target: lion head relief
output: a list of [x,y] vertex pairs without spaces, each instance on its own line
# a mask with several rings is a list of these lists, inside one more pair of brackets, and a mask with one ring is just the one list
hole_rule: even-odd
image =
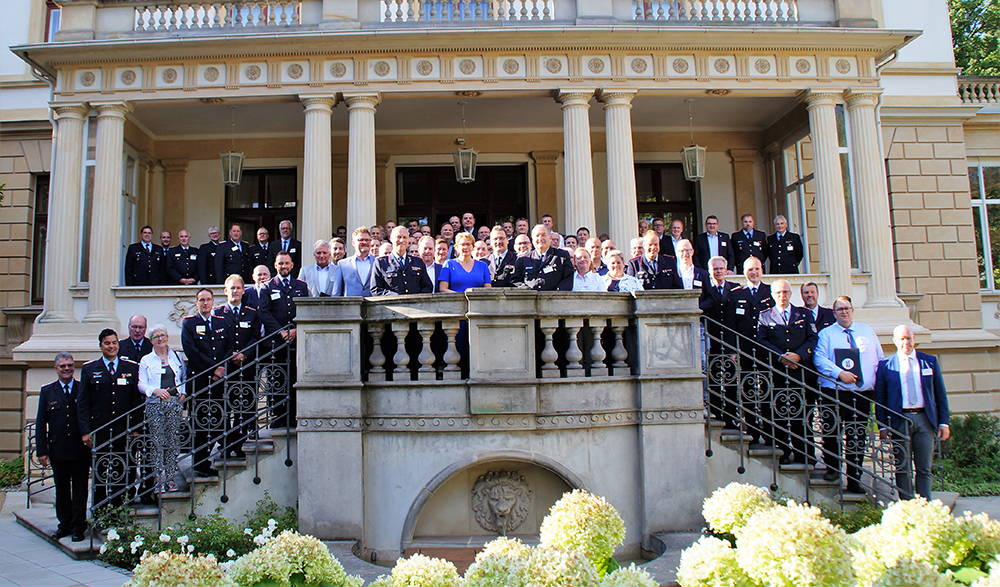
[[515,471],[490,471],[480,476],[475,483],[472,490],[472,507],[477,522],[483,529],[505,535],[519,527],[526,518],[531,505],[532,494],[524,478]]

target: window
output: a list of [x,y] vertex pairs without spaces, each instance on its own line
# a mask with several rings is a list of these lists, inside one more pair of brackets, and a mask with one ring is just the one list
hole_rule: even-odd
[[278,238],[278,224],[286,220],[296,223],[297,198],[297,171],[294,167],[285,169],[243,169],[240,186],[226,188],[226,198],[225,225],[220,228],[223,240],[228,237],[228,228],[234,223],[240,224],[243,240],[256,245],[256,231],[261,227],[267,228],[271,242]]
[[433,234],[437,234],[443,224],[453,215],[461,216],[466,211],[474,213],[477,226],[493,226],[505,220],[512,221],[520,217],[527,217],[527,165],[489,166],[477,166],[475,182],[464,184],[456,182],[454,167],[400,167],[396,169],[397,200],[396,217],[401,223],[416,219],[421,223],[429,222]]
[[53,42],[55,34],[60,31],[61,19],[61,10],[54,0],[46,0],[46,26],[44,42]]
[[973,222],[976,234],[977,253],[981,288],[995,291],[1000,283],[1000,162],[979,162],[969,168],[970,191],[972,199]]
[[[645,220],[651,224],[653,218],[660,217],[664,219],[667,232],[672,221],[678,219],[683,220],[687,237],[691,239],[696,232],[697,189],[698,183],[685,180],[682,163],[671,163],[669,164],[636,164],[635,169],[637,204],[639,220]],[[627,243],[622,246],[627,248]]]
[[50,174],[38,174],[35,179],[34,218],[32,244],[32,267],[31,304],[41,304],[44,300],[45,262],[47,231],[47,218],[50,188]]

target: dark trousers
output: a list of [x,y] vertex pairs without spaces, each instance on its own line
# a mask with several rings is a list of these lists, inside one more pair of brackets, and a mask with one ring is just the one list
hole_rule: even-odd
[[90,468],[90,459],[77,459],[75,460],[51,460],[51,466],[53,473],[55,489],[55,508],[60,530],[67,530],[74,533],[81,533],[85,531],[87,526],[86,506],[88,495],[88,487]]
[[[261,382],[267,393],[269,410],[272,416],[271,427],[276,428],[296,427],[297,423],[296,398],[294,386],[297,377],[295,343],[278,349],[273,352],[265,373]],[[287,371],[285,368],[287,360]]]
[[[870,390],[859,391],[843,389],[835,390],[823,388],[824,394],[831,397],[838,398],[841,403],[839,407],[839,426],[833,429],[834,435],[824,436],[825,462],[827,468],[840,471],[842,460],[846,461],[845,471],[848,480],[861,481],[863,473],[862,465],[867,449],[869,414],[870,414],[874,391]],[[830,405],[831,409],[837,409],[836,405]]]
[[192,455],[192,467],[196,470],[204,471],[211,468],[210,453],[216,442],[221,441],[226,427],[224,407],[224,386],[223,379],[212,383],[209,376],[195,378],[195,386],[191,400],[190,417],[191,423],[194,433],[194,443]]
[[892,433],[896,484],[899,489],[900,499],[910,499],[914,498],[911,477],[911,466],[915,470],[916,484],[916,493],[930,501],[932,481],[931,469],[934,445],[937,432],[924,411],[916,414],[905,414],[910,423],[907,430]]

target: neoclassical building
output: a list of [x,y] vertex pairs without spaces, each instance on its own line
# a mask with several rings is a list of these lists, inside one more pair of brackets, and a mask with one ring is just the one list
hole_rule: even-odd
[[[0,60],[0,183],[6,184],[0,218],[2,364],[0,370],[0,451],[9,456],[21,450],[21,428],[35,413],[33,394],[50,379],[53,354],[70,349],[79,360],[97,356],[96,334],[104,327],[122,329],[131,314],[142,313],[176,331],[195,294],[192,287],[124,288],[121,255],[141,227],[191,233],[193,245],[205,242],[209,227],[240,223],[246,241],[263,225],[275,236],[279,221],[292,220],[303,244],[330,237],[336,229],[413,218],[437,226],[454,214],[472,210],[481,224],[553,214],[558,231],[608,233],[623,249],[636,233],[637,218],[683,218],[693,234],[712,213],[729,233],[748,212],[767,233],[781,213],[809,246],[797,283],[819,282],[824,306],[843,293],[853,296],[858,318],[887,336],[896,323],[915,322],[921,349],[941,355],[953,411],[993,411],[1000,364],[994,254],[993,197],[1000,203],[1000,109],[996,79],[962,80],[952,58],[947,6],[943,0],[719,0],[411,0],[264,0],[232,1],[15,0],[0,28],[11,47]],[[680,150],[693,142],[707,148],[706,175],[699,183],[684,180]],[[476,182],[455,182],[451,154],[462,145],[479,151]],[[219,154],[233,150],[245,154],[241,184],[225,187]]]

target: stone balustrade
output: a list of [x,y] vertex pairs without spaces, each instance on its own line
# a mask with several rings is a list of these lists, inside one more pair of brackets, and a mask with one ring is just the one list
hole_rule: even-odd
[[691,24],[703,22],[720,23],[791,23],[799,20],[797,0],[632,0],[635,21],[661,21]]
[[959,96],[965,104],[1000,104],[1000,77],[991,77],[959,76],[958,91]]
[[250,0],[231,2],[207,1],[182,3],[162,2],[135,5],[135,31],[168,31],[182,29],[227,28],[255,28],[271,26],[291,26],[301,24],[301,0]]

